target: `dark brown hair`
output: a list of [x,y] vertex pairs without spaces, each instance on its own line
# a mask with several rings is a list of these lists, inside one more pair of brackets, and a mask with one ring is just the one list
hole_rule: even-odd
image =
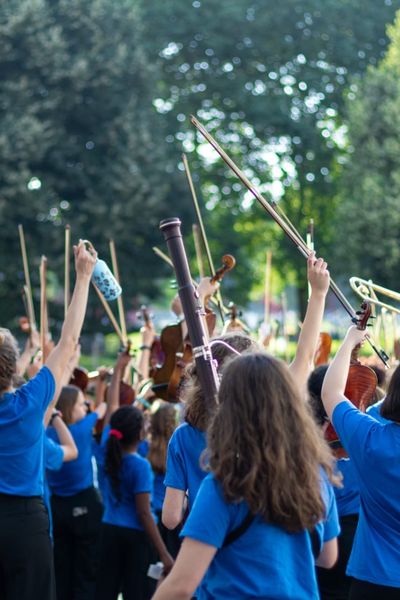
[[72,415],[73,409],[78,399],[81,390],[77,386],[71,385],[67,385],[62,388],[60,395],[57,402],[57,408],[62,414],[63,419],[67,426],[72,423]]
[[150,427],[151,439],[148,457],[147,457],[153,469],[156,473],[163,474],[166,472],[166,465],[167,449],[169,441],[173,433],[177,426],[177,413],[175,405],[163,401],[159,401],[159,408],[151,416],[151,423]]
[[220,403],[208,432],[209,464],[217,480],[221,483],[225,499],[229,502],[246,501],[251,512],[262,516],[266,521],[282,527],[290,533],[312,528],[324,516],[325,508],[321,493],[321,467],[325,469],[330,478],[338,483],[333,474],[334,459],[306,404],[298,392],[286,364],[264,353],[247,353],[234,359],[224,369],[219,395]]
[[391,377],[390,382],[388,388],[387,394],[381,405],[380,410],[380,415],[387,419],[395,422],[400,423],[400,365],[398,365]]
[[[197,373],[195,363],[188,368],[182,394],[182,400],[185,404],[185,421],[195,427],[202,431],[206,430],[211,416],[207,410]],[[231,332],[212,339],[212,343],[220,340],[233,348],[240,353],[251,350],[255,350],[259,349],[257,343],[251,338],[245,334],[240,332]],[[223,344],[213,343],[212,350],[213,357],[216,361],[218,370],[220,370],[225,361],[234,357],[235,355],[232,351]]]
[[114,412],[110,420],[110,431],[115,430],[119,432],[120,438],[110,434],[106,442],[104,466],[105,472],[109,476],[112,489],[117,499],[121,500],[120,480],[120,476],[124,453],[128,448],[135,444],[139,443],[143,424],[143,413],[137,408],[131,405],[127,405],[121,407]]
[[8,329],[0,328],[0,395],[11,386],[13,385],[13,379],[17,369],[17,363],[19,356],[19,352],[17,342]]

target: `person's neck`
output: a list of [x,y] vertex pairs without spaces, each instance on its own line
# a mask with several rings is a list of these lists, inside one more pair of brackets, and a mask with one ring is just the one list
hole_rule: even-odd
[[128,446],[124,449],[124,454],[132,454],[136,453],[139,443],[140,442],[135,442],[135,443]]

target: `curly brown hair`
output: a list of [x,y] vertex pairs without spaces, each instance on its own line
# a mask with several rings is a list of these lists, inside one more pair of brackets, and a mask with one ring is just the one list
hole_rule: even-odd
[[247,353],[232,360],[225,368],[219,393],[220,404],[208,431],[209,464],[217,480],[221,483],[225,497],[228,502],[246,501],[251,512],[262,516],[264,520],[282,527],[289,532],[296,532],[306,529],[311,530],[324,515],[325,509],[321,493],[321,466],[333,482],[339,484],[339,479],[333,475],[334,459],[305,402],[301,397],[286,365],[282,362],[264,353]]
[[147,457],[153,469],[156,473],[163,474],[166,472],[166,465],[167,449],[169,441],[173,433],[177,426],[177,413],[175,405],[160,400],[160,405],[156,412],[151,417],[151,423],[150,427],[151,439],[148,457]]
[[17,370],[17,363],[19,356],[19,352],[17,343],[15,339],[8,329],[0,328],[0,394],[6,391],[9,387],[13,385],[13,380]]
[[[211,416],[208,412],[197,374],[195,362],[188,367],[185,376],[185,381],[183,387],[181,399],[185,404],[185,421],[191,425],[202,431],[206,431]],[[217,363],[219,372],[227,359],[232,359],[235,355],[226,345],[217,343],[219,339],[224,342],[240,353],[251,350],[255,351],[259,349],[258,345],[252,338],[241,332],[235,331],[219,336],[213,339],[212,354]]]

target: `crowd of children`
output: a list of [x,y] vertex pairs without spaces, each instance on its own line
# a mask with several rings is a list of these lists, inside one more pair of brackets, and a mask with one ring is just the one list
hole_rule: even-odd
[[[76,283],[60,339],[37,374],[27,373],[35,337],[20,358],[15,340],[8,330],[0,330],[0,600],[117,600],[120,594],[126,600],[167,600],[319,599],[400,599],[400,370],[394,372],[386,396],[363,414],[344,395],[352,350],[366,335],[352,326],[332,363],[312,370],[330,280],[326,263],[311,254],[308,260],[308,278],[311,292],[293,362],[289,365],[265,353],[251,337],[236,331],[216,337],[212,347],[221,380],[217,403],[211,411],[206,405],[194,362],[187,370],[178,406],[152,397],[120,407],[120,386],[131,359],[125,351],[118,356],[110,384],[90,405],[83,392],[69,381],[79,359],[79,341],[96,253],[81,242],[75,247]],[[323,436],[331,421],[348,456],[336,459]],[[139,364],[149,366],[148,352],[155,333],[149,326],[143,332],[143,351]],[[162,565],[159,581],[149,575],[159,561]]]

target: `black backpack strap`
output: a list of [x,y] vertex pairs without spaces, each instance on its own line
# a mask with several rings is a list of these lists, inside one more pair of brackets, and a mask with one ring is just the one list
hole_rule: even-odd
[[319,555],[321,552],[321,540],[315,527],[313,530],[309,531],[309,532],[314,559],[317,559]]
[[255,517],[249,510],[242,523],[237,527],[227,534],[223,543],[222,547],[226,547],[234,542],[246,532],[252,523]]

